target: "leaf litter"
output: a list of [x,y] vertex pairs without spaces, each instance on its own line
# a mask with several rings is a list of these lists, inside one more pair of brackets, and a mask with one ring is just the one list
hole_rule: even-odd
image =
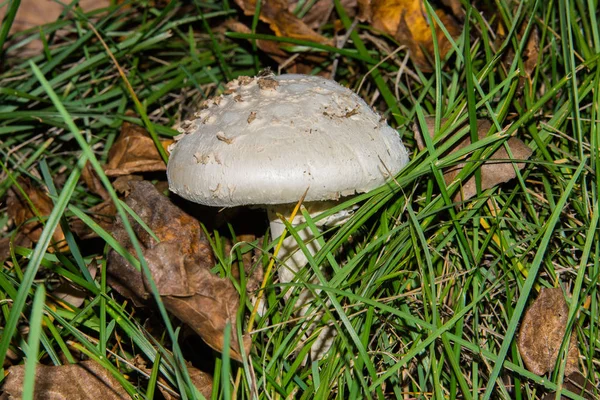
[[[217,277],[210,270],[214,264],[213,252],[198,221],[175,206],[148,181],[131,182],[132,189],[125,202],[148,226],[161,241],[158,242],[140,225],[131,219],[131,223],[143,249],[144,257],[167,310],[191,327],[210,346],[220,352],[223,348],[226,323],[231,323],[234,336],[231,342],[230,356],[237,360],[241,360],[243,352],[247,354],[250,348],[250,336],[243,336],[243,349],[239,345],[239,340],[235,337],[236,327],[236,315],[239,305],[239,294],[229,280]],[[112,286],[123,295],[132,299],[138,304],[144,304],[151,296],[149,283],[144,275],[114,250],[108,253],[108,263],[107,270]],[[135,253],[133,246],[120,218],[117,219],[112,232],[117,241],[131,253]]]
[[[519,139],[515,137],[511,137],[506,141],[516,163],[510,162],[511,159],[503,145],[499,148],[486,160],[480,168],[481,174],[481,189],[485,190],[515,178],[516,175],[513,164],[519,169],[526,167],[523,160],[527,160],[532,154],[532,150],[524,143]],[[471,198],[477,194],[476,181],[476,177],[472,176],[465,182],[463,182],[459,191],[452,200],[456,203],[462,200],[465,201]],[[447,186],[451,184],[466,165],[466,162],[460,162],[455,166],[444,169],[444,180]],[[490,121],[485,120],[477,120],[477,133],[479,139],[483,139],[491,127]],[[418,123],[413,126],[418,149],[422,150],[426,147],[423,138],[423,134]],[[470,145],[472,140],[468,134],[464,139],[451,148],[448,154],[458,151]],[[431,117],[426,117],[426,124],[429,135],[433,138],[436,134],[434,130],[435,122],[435,118]],[[447,139],[466,125],[462,125],[455,130],[446,134]],[[447,121],[443,118],[442,125]]]
[[[560,349],[567,330],[569,308],[561,287],[555,288],[542,288],[539,295],[526,311],[521,322],[517,343],[518,348],[524,363],[528,370],[538,375],[542,376],[554,370],[558,359]],[[565,368],[565,388],[573,392],[581,394],[585,399],[596,399],[593,393],[594,385],[579,371],[579,353],[576,329],[573,329],[568,346]],[[543,398],[547,400],[556,398],[554,393],[549,393]]]

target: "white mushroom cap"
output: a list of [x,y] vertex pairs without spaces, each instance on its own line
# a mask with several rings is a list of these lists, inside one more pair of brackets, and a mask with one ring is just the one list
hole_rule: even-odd
[[167,170],[170,189],[186,199],[209,206],[227,206],[281,204],[297,202],[307,189],[306,201],[329,200],[368,191],[382,185],[408,162],[408,155],[397,132],[386,124],[359,96],[333,81],[318,77],[302,75],[283,75],[252,78],[242,77],[229,83],[225,94],[205,103],[194,119],[180,124],[185,133],[173,146]]

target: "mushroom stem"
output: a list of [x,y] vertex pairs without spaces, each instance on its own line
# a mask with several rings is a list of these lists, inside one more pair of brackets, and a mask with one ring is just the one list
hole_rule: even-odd
[[[284,240],[280,249],[277,255],[278,259],[282,261],[282,266],[278,271],[280,282],[287,283],[293,281],[297,273],[307,265],[308,261],[303,251],[299,249],[298,243],[292,235],[288,235]],[[271,235],[273,240],[277,239],[282,235],[286,228],[284,224],[277,215],[278,213],[286,217],[292,212],[291,208],[288,213],[281,213],[283,207],[268,208]],[[320,246],[311,229],[307,227],[296,232],[305,245],[311,254],[315,254],[320,250]],[[295,218],[291,223],[292,226],[296,226],[304,222],[304,218],[300,215]],[[286,295],[286,299],[289,298],[289,291]]]
[[[284,240],[277,256],[281,263],[278,272],[280,283],[286,283],[293,282],[297,275],[308,263],[305,253],[299,248],[298,243],[293,236],[289,235]],[[280,237],[286,229],[278,214],[287,217],[291,215],[294,205],[286,206],[279,205],[267,209],[272,238],[274,240]],[[311,347],[311,357],[313,361],[321,359],[330,348],[336,333],[332,327],[326,327],[320,332],[318,337]],[[305,244],[311,255],[317,254],[321,247],[312,230],[307,227],[296,231],[299,237]],[[303,288],[295,305],[299,308],[298,314],[302,316],[306,315],[315,297],[312,292]],[[310,216],[319,214],[332,205],[325,203],[315,207],[308,204]],[[306,221],[301,214],[295,217],[291,224],[295,227]],[[314,330],[316,325],[314,321],[306,330],[306,335],[310,335]],[[287,291],[284,296],[287,301],[291,296],[291,291]],[[315,276],[308,283],[318,283]],[[314,290],[318,296],[320,290]],[[316,227],[320,230],[320,225]],[[302,326],[306,327],[306,323]]]

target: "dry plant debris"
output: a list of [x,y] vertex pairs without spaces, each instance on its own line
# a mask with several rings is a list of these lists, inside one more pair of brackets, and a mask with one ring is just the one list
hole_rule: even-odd
[[[53,0],[22,0],[10,30],[10,34],[23,31],[31,28],[55,22],[64,11],[65,5]],[[105,7],[110,6],[110,0],[80,0],[77,7],[86,12]],[[20,51],[24,50],[32,54],[40,53],[43,49],[43,45],[41,39],[36,39],[26,44]],[[4,18],[9,5],[8,2],[3,2],[4,6],[0,7],[0,21]]]
[[[74,399],[89,400],[118,400],[130,398],[117,379],[106,369],[94,361],[84,361],[77,364],[54,366],[36,365],[34,400],[43,400]],[[22,398],[23,387],[25,372],[25,365],[11,366],[2,389],[9,400]]]
[[[71,309],[70,306],[79,307],[83,305],[83,304],[90,294],[88,290],[81,287],[65,279],[62,283],[51,292],[52,297],[63,304],[64,308]],[[96,262],[92,261],[87,267],[88,270],[92,279],[95,279],[99,268]]]
[[[192,366],[188,363],[186,366],[191,380],[194,385],[206,399],[212,398],[211,397],[213,385],[213,381],[212,376],[204,372],[199,369]],[[168,391],[160,385],[158,387],[165,400],[177,400],[181,397],[177,396],[174,396]],[[164,382],[162,378],[158,378],[160,382]]]
[[[531,85],[535,69],[538,64],[539,49],[539,32],[537,27],[533,26],[529,33],[522,53],[520,57],[523,63],[523,67],[519,79],[516,96],[518,98],[522,97],[523,90],[526,84]],[[510,47],[502,59],[502,64],[506,71],[510,69],[515,59],[515,51]],[[504,26],[500,25],[499,27],[500,33],[497,37],[497,46],[504,40],[506,35]],[[520,42],[526,33],[527,23],[523,23],[517,37]]]
[[[516,177],[512,162],[505,161],[511,159],[503,145],[481,166],[481,186],[483,191],[502,183],[506,182]],[[507,142],[511,152],[515,160],[526,160],[532,155],[532,151],[525,143],[514,137],[510,137]],[[454,197],[454,202],[465,201],[476,195],[476,178],[473,176],[463,183],[461,189]],[[453,167],[445,169],[444,174],[444,180],[447,185],[451,184],[466,165],[467,164],[463,162]],[[478,138],[481,139],[485,137],[491,126],[489,122],[485,120],[477,120],[478,133]],[[417,143],[418,149],[423,150],[425,146],[420,126],[416,123],[413,129]],[[469,135],[450,150],[450,153],[455,152],[468,146],[472,143]],[[434,129],[435,119],[432,117],[426,117],[427,128],[432,139],[435,134]],[[522,161],[515,164],[518,169],[523,169],[525,165]],[[448,137],[456,132],[449,132]],[[457,129],[459,130],[464,127],[464,125]],[[446,120],[442,120],[443,125]]]
[[[220,352],[223,348],[225,327],[227,323],[232,323],[231,357],[241,361],[241,352],[249,352],[251,342],[248,336],[243,337],[244,348],[240,349],[236,335],[236,315],[239,304],[239,296],[231,282],[213,275],[210,270],[214,263],[214,258],[209,244],[197,220],[177,208],[149,182],[130,182],[132,189],[125,201],[159,238],[159,243],[141,226],[130,219],[138,239],[143,248],[144,256],[163,302],[169,311],[191,327],[209,345]],[[151,297],[149,284],[143,274],[112,249],[108,256],[108,272],[112,286],[122,294],[133,299],[139,305]],[[135,254],[133,246],[125,230],[121,219],[118,217],[112,231],[114,236],[130,253]]]
[[[38,218],[48,217],[53,209],[54,205],[48,194],[35,185],[27,178],[20,177],[17,181],[18,185],[24,190],[21,192],[16,185],[12,186],[8,193],[7,200],[7,209],[9,216],[17,226],[21,226],[19,234],[25,236],[27,240],[18,240],[22,245],[26,246],[32,243],[37,243],[44,227],[42,222]],[[53,233],[53,245],[48,248],[48,251],[52,252],[57,250],[64,251],[68,249],[63,231],[59,225]]]
[[[422,0],[359,0],[360,14],[362,20],[370,23],[373,27],[390,35],[401,45],[405,46],[409,49],[412,60],[422,71],[431,71],[434,52],[434,41],[431,30],[431,24],[434,24],[435,31],[441,59],[443,59],[451,48],[451,44],[443,32],[437,25],[434,20],[430,20]],[[451,36],[455,39],[460,33],[460,27],[454,17],[439,9],[435,12]],[[459,6],[454,9],[460,10]]]
[[[542,288],[540,294],[527,310],[522,320],[517,343],[518,348],[527,369],[536,374],[542,376],[552,371],[556,364],[562,342],[564,338],[568,321],[568,314],[569,308],[561,288]],[[573,330],[569,344],[565,369],[565,382],[564,387],[572,392],[581,394],[584,398],[592,400],[597,398],[594,394],[594,385],[583,376],[579,370],[578,364],[579,356],[576,334]],[[555,393],[549,393],[543,398],[547,400],[555,398]]]
[[[138,173],[165,171],[166,166],[147,131],[142,127],[125,121],[122,126],[120,134],[110,150],[108,163],[105,167],[105,172],[107,176],[113,177]],[[161,143],[166,151],[173,140],[162,140]]]
[[[271,0],[262,2],[260,10],[260,20],[268,24],[273,31],[278,36],[306,40],[318,43],[329,43],[330,40],[317,33],[288,10],[288,4],[286,0]],[[256,8],[256,0],[236,0],[236,2],[246,15],[254,15]]]
[[[517,345],[527,369],[536,374],[541,376],[554,369],[558,355],[565,333],[568,315],[568,307],[561,288],[542,288],[540,294],[527,310],[522,320]],[[579,357],[576,334],[572,334],[569,346],[565,374],[569,375],[578,370],[578,361]]]

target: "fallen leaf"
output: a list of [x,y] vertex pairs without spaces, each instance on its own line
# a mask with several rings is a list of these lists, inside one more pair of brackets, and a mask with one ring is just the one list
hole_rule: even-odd
[[[230,281],[213,275],[210,270],[214,263],[212,251],[198,221],[176,207],[149,182],[130,182],[131,190],[126,202],[159,238],[160,242],[155,241],[145,229],[130,219],[136,235],[143,248],[144,256],[163,302],[168,311],[190,326],[209,345],[219,351],[223,350],[224,332],[227,323],[232,323],[231,357],[241,361],[241,352],[236,335],[236,315],[239,304],[239,295]],[[144,275],[113,250],[108,255],[108,271],[111,285],[122,294],[133,299],[138,304],[150,298],[149,284]],[[121,218],[117,218],[113,230],[114,238],[134,255],[135,251],[125,230]],[[248,353],[250,348],[250,337],[243,336],[244,352]]]
[[[54,22],[57,20],[66,7],[62,4],[53,0],[22,0],[10,30],[11,34],[32,28]],[[80,0],[77,5],[85,12],[109,6],[110,0]],[[21,52],[25,50],[33,54],[38,53],[43,50],[43,45],[41,39],[37,39],[30,42],[20,49]],[[4,2],[6,5],[0,8],[0,20],[3,19],[8,8],[8,3]]]
[[[105,168],[106,175],[112,177],[137,173],[162,171],[166,171],[166,166],[148,133],[143,127],[124,121],[119,136],[109,151],[108,162]],[[162,140],[161,143],[165,151],[172,142],[172,140]]]
[[[505,161],[511,159],[503,145],[480,167],[481,175],[481,183],[482,191],[491,188],[501,183],[506,182],[516,177],[512,162]],[[525,143],[514,137],[512,137],[507,140],[508,145],[515,160],[526,160],[532,155],[532,151]],[[465,201],[477,194],[475,176],[473,176],[463,183],[461,189],[454,197],[454,202]],[[444,180],[447,185],[451,184],[467,163],[462,162],[453,167],[445,169],[444,174]],[[477,120],[478,132],[478,138],[481,139],[485,137],[491,126],[489,122],[485,120]],[[425,146],[419,124],[417,122],[413,128],[418,149],[423,150]],[[450,150],[451,153],[466,147],[472,143],[469,135]],[[432,138],[434,135],[434,130],[435,118],[431,117],[426,117],[427,130]],[[522,161],[515,164],[518,169],[523,169],[525,165]],[[464,125],[453,132],[448,133],[448,137],[464,127]],[[446,120],[442,120],[443,125]]]
[[[57,400],[64,399],[99,400],[128,399],[130,398],[117,379],[107,370],[95,362],[91,361],[84,361],[77,364],[73,364],[54,366],[39,365],[36,367],[34,396],[34,400]],[[22,399],[25,373],[25,365],[9,367],[2,390],[8,395],[8,399]]]
[[[65,279],[57,288],[51,291],[52,297],[66,303],[77,308],[81,306],[90,294],[88,290]],[[98,267],[95,262],[91,262],[87,268],[93,280],[95,278],[98,270]]]
[[[39,188],[31,183],[29,179],[20,177],[17,181],[18,185],[23,189],[22,193],[15,184],[9,191],[7,198],[7,210],[9,216],[19,228],[21,233],[34,243],[38,241],[42,232],[44,225],[37,217],[48,217],[53,209],[54,205],[49,196]],[[68,249],[63,231],[58,225],[53,233],[52,244],[47,250],[51,252],[56,250],[63,251]]]
[[4,263],[4,261],[11,257],[10,248],[11,250],[11,240],[13,248],[15,247],[13,246],[29,247],[32,243],[30,239],[25,235],[21,232],[17,232],[15,236],[10,236],[0,239],[0,263]]
[[[520,72],[519,81],[516,92],[516,96],[520,97],[526,84],[531,85],[532,83],[534,70],[538,64],[539,48],[539,32],[536,26],[533,26],[527,38],[525,46],[521,55],[521,59],[523,63],[523,67]],[[514,48],[509,48],[502,60],[502,64],[506,70],[510,69],[514,61],[515,53]],[[524,22],[517,36],[518,41],[520,42],[525,34],[526,33],[527,23]],[[504,40],[505,35],[498,35],[497,42],[500,43]]]
[[[320,43],[330,43],[330,40],[315,32],[288,10],[288,4],[286,0],[269,0],[261,3],[259,19],[268,24],[274,32],[276,36],[292,38]],[[246,15],[254,15],[256,11],[256,0],[235,0],[239,7],[243,10]]]
[[[317,29],[321,27],[330,20],[332,13],[335,9],[335,4],[330,0],[317,0],[315,3],[302,1],[303,5],[301,9],[305,10],[307,3],[311,6],[301,19],[302,22],[312,29]],[[357,12],[357,7],[358,3],[357,0],[340,0],[340,4],[344,9],[349,18],[354,18]],[[287,8],[290,13],[294,13],[301,1],[292,0],[287,3]]]
[[81,178],[84,182],[88,188],[90,192],[96,194],[104,200],[106,200],[110,197],[106,189],[100,180],[98,176],[89,162],[87,162],[81,173]]
[[[112,200],[106,200],[92,207],[87,210],[86,214],[91,217],[93,221],[105,230],[110,230],[114,222],[116,213],[116,209]],[[73,233],[75,233],[80,239],[89,239],[99,237],[92,229],[79,219],[76,219],[70,222],[69,226]]]
[[[371,23],[373,27],[390,35],[401,45],[405,46],[409,49],[412,60],[422,71],[431,72],[433,66],[431,62],[434,54],[434,43],[430,25],[434,23],[435,32],[441,59],[443,59],[451,48],[451,44],[443,32],[434,21],[430,21],[422,0],[358,0],[361,18]],[[460,33],[460,27],[453,17],[438,9],[436,13],[442,23],[453,38],[457,38]]]
[[[257,47],[278,63],[283,69],[284,65],[287,73],[309,74],[314,70],[314,66],[323,63],[327,58],[325,53],[315,53],[311,52],[305,53],[290,53],[282,49],[289,44],[266,40],[256,40]],[[235,19],[230,19],[224,22],[225,27],[235,32],[249,34],[252,32],[250,28]],[[294,57],[292,61],[291,57]]]
[[[263,280],[264,272],[261,265],[256,265],[252,258],[258,258],[256,252],[248,251],[242,255],[242,265],[246,281],[246,289],[249,294],[258,290]],[[252,234],[243,234],[237,236],[237,242],[243,242],[250,243],[256,240],[256,236]],[[240,277],[240,268],[238,260],[232,262],[231,269],[232,276],[238,280]],[[227,241],[225,245],[225,254],[230,254],[232,249],[232,245],[230,241]]]
[[[568,307],[561,288],[542,288],[537,298],[526,311],[522,321],[517,342],[519,351],[528,370],[538,375],[542,376],[554,369],[562,342],[565,335],[568,316]],[[579,354],[577,346],[577,335],[573,331],[569,344],[565,372],[567,376],[578,371],[578,364]]]
[[[213,381],[212,376],[188,364],[187,369],[191,380],[193,384],[200,392],[207,399],[211,398],[212,393]],[[177,400],[181,397],[172,395],[169,391],[165,390],[160,384],[158,387],[165,400]],[[163,378],[159,378],[159,381],[164,382]]]
[[[564,378],[563,388],[581,396],[587,400],[598,400],[598,389],[588,380],[579,372],[575,372]],[[556,392],[552,392],[545,395],[541,400],[556,400]],[[570,398],[566,396],[562,395],[558,398],[566,400]]]

